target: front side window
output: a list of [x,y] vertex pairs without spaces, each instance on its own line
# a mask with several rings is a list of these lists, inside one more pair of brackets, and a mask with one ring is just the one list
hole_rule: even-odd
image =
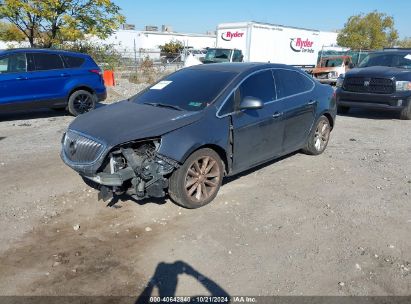
[[242,52],[239,50],[235,50],[233,56],[233,60],[231,61],[236,62],[242,62],[243,56],[242,57]]
[[185,69],[172,74],[156,84],[136,96],[132,101],[141,104],[146,104],[156,106],[173,108],[189,111],[199,111],[211,105],[219,94],[223,91],[230,82],[237,74],[230,72],[208,70],[192,69]]
[[17,73],[26,72],[27,70],[27,66],[26,57],[24,53],[16,53],[18,54],[13,54],[3,57],[0,58],[0,72],[1,74],[10,73]]
[[276,84],[277,92],[277,98],[283,98],[294,95],[309,91],[313,89],[314,85],[313,81],[308,78],[308,77],[303,75],[299,72],[291,70],[278,69],[274,71],[275,80]]
[[60,56],[56,54],[42,53],[34,53],[32,54],[35,68],[36,71],[55,70],[64,68],[63,62]]
[[218,114],[219,115],[221,116],[233,113],[235,110],[235,95],[233,92],[230,97],[229,97],[221,108]]
[[241,98],[244,99],[246,96],[259,98],[263,103],[267,103],[276,99],[276,92],[275,88],[273,75],[271,70],[266,70],[268,71],[260,72],[251,76],[242,83],[240,87]]

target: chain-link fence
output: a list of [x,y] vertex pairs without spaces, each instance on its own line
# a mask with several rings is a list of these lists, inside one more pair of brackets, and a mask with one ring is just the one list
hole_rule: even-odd
[[[184,62],[187,52],[183,50],[181,53],[173,54],[168,53],[166,54],[159,51],[141,50],[123,50],[119,52],[119,57],[114,68],[115,77],[117,80],[126,79],[134,83],[152,83],[165,76],[180,69],[184,66]],[[106,65],[103,61],[98,64],[104,69],[106,69]]]

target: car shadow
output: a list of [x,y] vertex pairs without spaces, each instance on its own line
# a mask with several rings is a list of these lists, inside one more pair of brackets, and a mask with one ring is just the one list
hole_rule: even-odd
[[[5,111],[0,113],[0,121],[9,121],[28,120],[46,118],[54,118],[68,116],[72,116],[64,109],[55,109],[44,108],[40,109],[25,110],[13,111]],[[96,109],[106,106],[107,104],[96,103]]]
[[[206,289],[210,294],[206,296],[216,297],[220,297],[218,303],[230,303],[230,295],[225,290],[212,280],[194,269],[194,268],[182,261],[177,261],[174,263],[159,263],[156,268],[155,273],[145,286],[147,286],[136,300],[135,304],[156,303],[149,300],[157,297],[153,297],[153,291],[157,287],[159,300],[165,297],[172,297],[177,296],[176,292],[179,282],[180,276],[185,275],[193,278]],[[191,296],[189,301],[184,302],[187,303],[203,303],[202,301],[195,298],[198,296]]]
[[302,152],[296,151],[276,159],[270,161],[244,171],[232,176],[224,177],[222,185],[225,185],[243,177],[244,177],[262,169],[270,166],[283,160],[293,156]]
[[141,206],[143,206],[147,204],[152,204],[163,205],[167,203],[167,197],[159,198],[150,198],[139,200],[125,194],[122,195],[116,195],[108,202],[107,207],[116,208],[120,208],[122,207],[117,204],[120,202],[129,202],[131,201]]
[[64,110],[41,109],[35,109],[37,110],[33,110],[27,111],[29,110],[9,112],[4,112],[0,114],[0,121],[9,121],[28,120],[46,118],[53,118],[58,117],[69,116],[69,114]]
[[400,120],[399,117],[399,113],[395,111],[374,110],[364,109],[357,109],[353,108],[346,114],[338,114],[338,116],[343,116],[350,117],[367,119],[380,120]]

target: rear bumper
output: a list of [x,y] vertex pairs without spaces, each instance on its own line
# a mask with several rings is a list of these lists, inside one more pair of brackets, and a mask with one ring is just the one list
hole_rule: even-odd
[[391,110],[396,110],[400,111],[406,107],[411,101],[411,92],[400,92],[389,95],[387,94],[375,94],[365,93],[347,92],[340,88],[338,88],[336,92],[337,102],[337,106],[344,106],[358,108],[380,109]]
[[103,101],[107,99],[107,90],[104,90],[104,92],[98,93],[96,95],[98,99],[98,101]]

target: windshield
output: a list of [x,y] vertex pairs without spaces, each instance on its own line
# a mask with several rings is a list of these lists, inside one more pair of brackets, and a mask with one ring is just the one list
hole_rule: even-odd
[[216,60],[223,62],[226,62],[230,61],[231,53],[232,50],[228,49],[209,49],[205,57],[205,60],[211,61]]
[[209,70],[185,69],[172,74],[135,97],[132,101],[141,104],[148,104],[154,106],[160,106],[189,111],[199,111],[210,105],[219,94],[235,76],[235,73]]
[[370,54],[366,56],[359,66],[360,68],[376,66],[384,66],[391,67],[404,68],[411,69],[411,54],[397,53],[373,53],[375,54]]
[[324,58],[322,61],[321,67],[341,67],[343,63],[343,58]]

